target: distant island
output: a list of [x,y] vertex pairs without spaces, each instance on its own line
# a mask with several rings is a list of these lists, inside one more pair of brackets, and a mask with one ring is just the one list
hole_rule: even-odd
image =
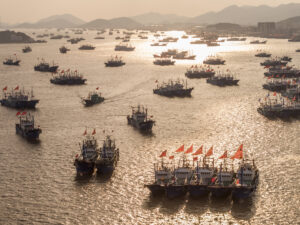
[[26,33],[11,31],[7,30],[5,31],[0,31],[0,43],[35,43],[36,41],[32,38],[25,34]]

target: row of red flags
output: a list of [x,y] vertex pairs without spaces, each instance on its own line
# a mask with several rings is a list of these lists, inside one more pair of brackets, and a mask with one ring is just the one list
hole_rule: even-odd
[[[92,133],[92,135],[95,135],[96,133],[96,129],[94,129]],[[87,129],[86,129],[83,134],[84,136],[87,135]]]
[[22,112],[17,112],[16,116],[22,115],[26,115],[28,113],[24,111],[25,112],[20,113]]
[[[294,96],[292,100],[292,101],[296,101],[296,96]],[[275,92],[274,91],[273,96],[277,96],[277,92]]]
[[[7,86],[6,85],[3,89],[3,91],[6,91],[7,90]],[[19,86],[17,86],[13,89],[15,90],[19,90]]]
[[[233,159],[242,159],[243,157],[243,145],[242,143],[236,152],[232,157],[229,158]],[[175,151],[176,153],[180,152],[184,152],[185,154],[192,153],[193,151],[193,145],[191,145],[185,152],[184,149],[184,145],[182,145]],[[193,156],[203,154],[203,144],[197,151],[192,154]],[[213,155],[213,145],[207,152],[205,155],[205,157],[209,157],[209,156]],[[223,155],[219,157],[219,159],[223,159],[228,158],[228,156],[227,149],[223,154]],[[167,156],[167,150],[166,150],[162,152],[160,156],[161,158]],[[174,159],[174,155],[170,156],[169,155],[169,159]],[[194,157],[193,159],[194,161],[198,160],[198,157]]]

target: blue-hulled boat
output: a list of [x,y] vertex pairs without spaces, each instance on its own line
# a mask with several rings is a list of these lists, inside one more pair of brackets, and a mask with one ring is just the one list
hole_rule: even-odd
[[98,156],[98,144],[96,139],[92,136],[88,135],[83,141],[81,145],[80,144],[81,149],[81,153],[80,156],[76,155],[74,163],[75,168],[76,166],[77,175],[80,176],[86,176],[94,174],[95,162]]
[[103,145],[100,149],[100,152],[95,164],[97,169],[97,173],[106,174],[111,174],[114,170],[119,160],[119,150],[120,149],[116,148],[115,141],[108,135],[107,134],[105,141],[104,139]]

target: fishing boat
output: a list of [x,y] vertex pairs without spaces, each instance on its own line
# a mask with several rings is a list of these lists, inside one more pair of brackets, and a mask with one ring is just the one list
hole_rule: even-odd
[[97,47],[91,46],[93,45],[85,44],[87,45],[83,45],[78,48],[80,50],[93,50]]
[[62,70],[58,75],[53,76],[50,80],[51,83],[61,85],[81,85],[85,84],[86,80],[86,79],[83,78],[82,74],[76,71],[78,70],[72,71],[68,70],[66,71]]
[[197,164],[193,171],[193,174],[190,182],[188,186],[188,191],[191,197],[196,198],[207,195],[209,194],[208,185],[210,185],[213,177],[215,173],[214,163],[214,159],[209,161],[206,157],[203,157],[202,165],[199,165],[201,162],[197,160]]
[[228,86],[237,85],[239,81],[239,80],[234,77],[233,74],[232,74],[228,72],[229,70],[225,71],[227,72],[218,73],[218,74],[211,77],[207,78],[206,82],[214,85],[221,86]]
[[[97,91],[92,91],[94,92],[90,92],[86,98],[82,98],[82,102],[86,107],[101,103],[105,100],[101,95],[101,93]],[[98,88],[95,89],[98,90]]]
[[208,189],[213,197],[226,197],[230,195],[233,189],[234,175],[234,171],[229,169],[225,166],[224,168],[222,163],[217,171],[216,175],[212,180],[212,185],[211,183],[208,187]]
[[4,59],[6,60],[2,62],[4,63],[2,64],[6,65],[19,66],[19,62],[20,64],[21,60],[17,59],[17,56],[15,60],[11,58]]
[[116,147],[115,140],[112,139],[111,136],[107,135],[105,141],[104,139],[103,145],[100,149],[99,155],[95,163],[97,169],[97,173],[106,174],[111,174],[114,170],[119,160],[119,149]]
[[42,131],[39,127],[39,125],[36,129],[35,125],[34,116],[29,113],[25,112],[18,112],[17,115],[19,118],[19,123],[16,123],[15,128],[16,126],[16,134],[20,135],[25,138],[29,140],[35,140],[39,139],[39,135],[43,132]]
[[12,90],[11,92],[7,92],[7,87],[3,88],[3,96],[0,100],[1,105],[4,106],[15,108],[35,108],[36,104],[40,101],[34,97],[33,92],[34,91],[28,92],[27,92],[23,89],[21,90],[18,85],[17,87]]
[[213,56],[209,57],[205,60],[203,62],[204,64],[213,65],[223,65],[225,64],[225,60],[222,59],[218,57],[211,57]]
[[23,53],[27,53],[32,51],[31,47],[30,46],[26,46],[22,49]]
[[165,189],[167,184],[171,182],[173,176],[173,172],[169,163],[164,163],[162,160],[161,163],[155,163],[154,166],[154,175],[155,175],[153,183],[144,185],[144,187],[146,187],[150,190],[152,195],[155,196],[165,194]]
[[215,75],[215,71],[209,67],[203,66],[204,65],[196,66],[198,65],[193,65],[189,68],[188,68],[185,74],[186,77],[191,78],[207,78],[211,77]]
[[158,84],[158,80],[157,82],[157,86],[154,90],[153,88],[153,93],[156,94],[168,97],[190,97],[191,95],[191,93],[194,88],[192,86],[191,88],[187,86],[187,81],[185,82],[178,80],[177,81],[169,80],[168,83],[164,83],[164,82],[160,85]]
[[74,162],[74,166],[76,167],[77,175],[78,176],[88,176],[93,174],[94,173],[95,165],[98,155],[98,143],[94,136],[89,135],[88,136],[86,130],[84,134],[85,135],[87,135],[80,145],[79,143],[81,151],[80,155],[76,154]]
[[63,46],[59,48],[60,53],[64,53],[62,54],[66,53],[68,53],[66,52],[71,50],[69,49],[64,46]]
[[154,59],[153,64],[156,65],[165,66],[174,65],[175,63],[175,61],[168,58],[159,58],[155,60]]
[[189,183],[191,179],[193,172],[193,171],[188,161],[184,158],[179,161],[177,168],[174,169],[174,177],[173,181],[169,182],[166,187],[165,192],[166,190],[166,196],[171,199],[186,195],[187,191],[187,186]]
[[148,118],[148,109],[143,107],[143,106],[138,105],[137,107],[132,107],[132,114],[127,116],[127,120],[128,124],[140,130],[140,131],[147,132],[152,131],[152,128],[155,123],[155,121],[151,119],[152,117]]
[[259,177],[259,172],[254,162],[254,160],[252,161],[243,159],[242,162],[237,171],[237,176],[234,187],[232,191],[232,198],[235,199],[243,199],[251,197],[251,196],[255,191],[258,185]]
[[45,72],[49,72],[56,73],[59,66],[55,65],[53,61],[53,65],[51,67],[50,64],[46,62],[42,59],[39,64],[35,65],[34,68],[35,71]]
[[134,47],[129,44],[119,44],[117,45],[116,45],[114,50],[117,51],[134,51],[135,49],[135,47]]
[[126,64],[122,59],[122,57],[114,56],[116,57],[111,57],[111,59],[109,59],[106,63],[105,61],[105,66],[108,67],[118,67],[122,66]]

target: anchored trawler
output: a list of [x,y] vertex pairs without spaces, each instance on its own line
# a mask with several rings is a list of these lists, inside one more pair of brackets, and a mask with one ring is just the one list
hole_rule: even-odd
[[300,77],[300,70],[295,68],[286,66],[287,67],[279,66],[272,66],[274,67],[268,66],[266,66],[264,67],[269,69],[269,71],[264,73],[264,74],[266,77],[275,78],[295,78]]
[[269,53],[263,52],[261,52],[254,55],[257,57],[268,57],[266,58],[271,57],[271,54]]
[[97,47],[91,46],[93,45],[85,44],[87,45],[83,45],[78,48],[80,50],[93,50]]
[[207,78],[211,77],[215,75],[215,71],[209,67],[203,66],[204,65],[196,66],[198,65],[193,65],[189,68],[188,68],[185,74],[186,77],[191,78]]
[[174,179],[166,185],[166,195],[167,197],[172,199],[177,197],[184,196],[187,192],[187,185],[189,185],[193,172],[192,168],[189,163],[189,161],[184,158],[182,158],[179,162],[177,167],[174,170]]
[[185,83],[179,80],[175,81],[171,80],[170,79],[168,83],[164,83],[164,82],[160,85],[157,84],[157,85],[156,89],[153,89],[153,93],[156,94],[169,97],[190,97],[191,95],[192,90],[194,89],[193,87],[189,88],[187,86],[187,80]]
[[292,80],[282,79],[271,79],[271,77],[270,76],[268,80],[264,85],[263,83],[263,88],[270,91],[276,91],[276,92],[280,91],[284,91],[288,88],[295,86],[295,84],[294,83],[298,81],[296,79]]
[[213,65],[223,65],[225,64],[225,60],[222,59],[218,57],[208,57],[207,59],[203,61],[204,64]]
[[[100,92],[94,91],[92,92],[90,92],[86,98],[82,98],[82,103],[86,106],[91,106],[95,104],[98,104],[104,101],[105,99],[102,97]],[[95,89],[98,90],[98,88]]]
[[153,64],[163,66],[174,65],[175,63],[175,61],[168,58],[159,58],[155,60],[154,59]]
[[68,53],[66,52],[71,50],[69,49],[64,46],[63,46],[59,48],[60,53],[64,53],[62,54],[66,53]]
[[221,164],[216,173],[216,175],[212,180],[212,185],[211,183],[208,187],[208,189],[213,197],[225,197],[230,195],[233,189],[234,177],[234,173],[233,169],[230,169],[225,166],[224,166]]
[[211,183],[211,181],[216,171],[215,172],[214,164],[214,160],[210,160],[205,157],[203,157],[202,164],[201,166],[201,161],[197,160],[197,164],[194,168],[192,177],[188,186],[188,191],[191,197],[197,198],[208,194],[209,192],[208,187]]
[[86,81],[81,74],[76,71],[78,70],[72,71],[68,70],[66,71],[62,70],[58,75],[54,76],[50,79],[50,82],[54,84],[65,85],[80,85],[85,84]]
[[16,123],[16,133],[29,140],[35,140],[39,139],[39,136],[42,131],[38,126],[36,129],[34,121],[34,116],[29,114],[29,112],[27,115],[27,112],[18,112],[17,115],[19,118],[19,123]]
[[225,73],[218,73],[217,75],[207,78],[207,83],[208,83],[219,86],[226,86],[237,85],[239,81],[240,80],[236,79],[232,74],[230,74],[227,69],[227,72]]
[[276,59],[270,59],[272,60],[267,59],[267,60],[259,64],[262,66],[271,66],[269,67],[274,66],[286,66],[286,65],[288,62]]
[[36,104],[40,101],[36,99],[35,100],[32,90],[29,94],[29,92],[25,92],[25,90],[20,90],[19,86],[18,86],[11,91],[12,92],[7,93],[7,87],[3,88],[3,96],[1,100],[0,101],[1,105],[14,108],[35,108]]
[[266,44],[267,42],[267,40],[262,41],[256,40],[252,41],[251,40],[250,44]]
[[22,61],[18,59],[17,60],[17,56],[15,60],[11,58],[4,59],[6,60],[4,61],[3,62],[4,65],[8,65],[19,66],[19,63]]
[[161,160],[161,163],[155,163],[154,166],[154,181],[153,183],[144,185],[144,187],[146,187],[150,190],[152,195],[157,196],[155,195],[160,195],[165,194],[165,188],[168,183],[170,183],[173,176],[173,172],[171,168],[171,164],[162,162]]
[[254,160],[250,161],[250,160],[243,159],[237,171],[236,175],[236,179],[234,187],[232,191],[232,198],[235,199],[243,199],[251,197],[251,196],[255,191],[258,185],[259,177],[259,172],[254,162]]
[[51,67],[48,62],[47,64],[44,60],[40,60],[42,61],[38,64],[34,66],[34,70],[36,71],[45,72],[49,72],[56,73],[59,66],[53,64]]
[[[81,150],[81,154],[79,156],[78,153],[75,157],[74,166],[76,167],[77,175],[78,176],[86,176],[91,175],[94,173],[95,165],[98,155],[98,145],[97,141],[94,137],[94,136],[87,135],[85,139],[83,140],[81,145],[79,144]],[[85,130],[84,135],[88,134]],[[93,133],[94,134],[95,133],[95,129]]]
[[121,44],[116,45],[114,50],[117,51],[134,51],[135,49],[135,47],[134,47],[129,44],[123,44],[119,43]]
[[296,117],[300,115],[300,102],[295,98],[293,98],[291,102],[291,100],[286,100],[283,98],[279,100],[277,99],[271,99],[270,97],[266,97],[264,101],[265,102],[260,102],[260,106],[257,109],[258,112],[263,115],[267,117],[279,117],[283,118],[292,117]]
[[27,53],[32,51],[31,47],[30,46],[26,46],[22,49],[23,53]]
[[127,120],[128,124],[142,131],[152,131],[152,128],[155,123],[155,121],[151,119],[149,119],[153,117],[151,115],[150,118],[148,118],[148,110],[142,106],[138,105],[137,107],[132,107],[132,113],[131,117],[130,115],[127,116]]
[[97,172],[103,174],[111,174],[114,170],[119,160],[119,149],[116,147],[115,142],[109,135],[107,135],[105,141],[104,139],[103,145],[100,149],[99,155],[95,163],[96,169],[97,167]]
[[106,63],[105,61],[105,66],[108,67],[119,67],[125,65],[125,63],[122,59],[122,57],[114,56],[116,57],[111,57],[111,59],[109,59]]
[[282,61],[291,62],[292,60],[292,58],[288,56],[284,56],[279,59]]

